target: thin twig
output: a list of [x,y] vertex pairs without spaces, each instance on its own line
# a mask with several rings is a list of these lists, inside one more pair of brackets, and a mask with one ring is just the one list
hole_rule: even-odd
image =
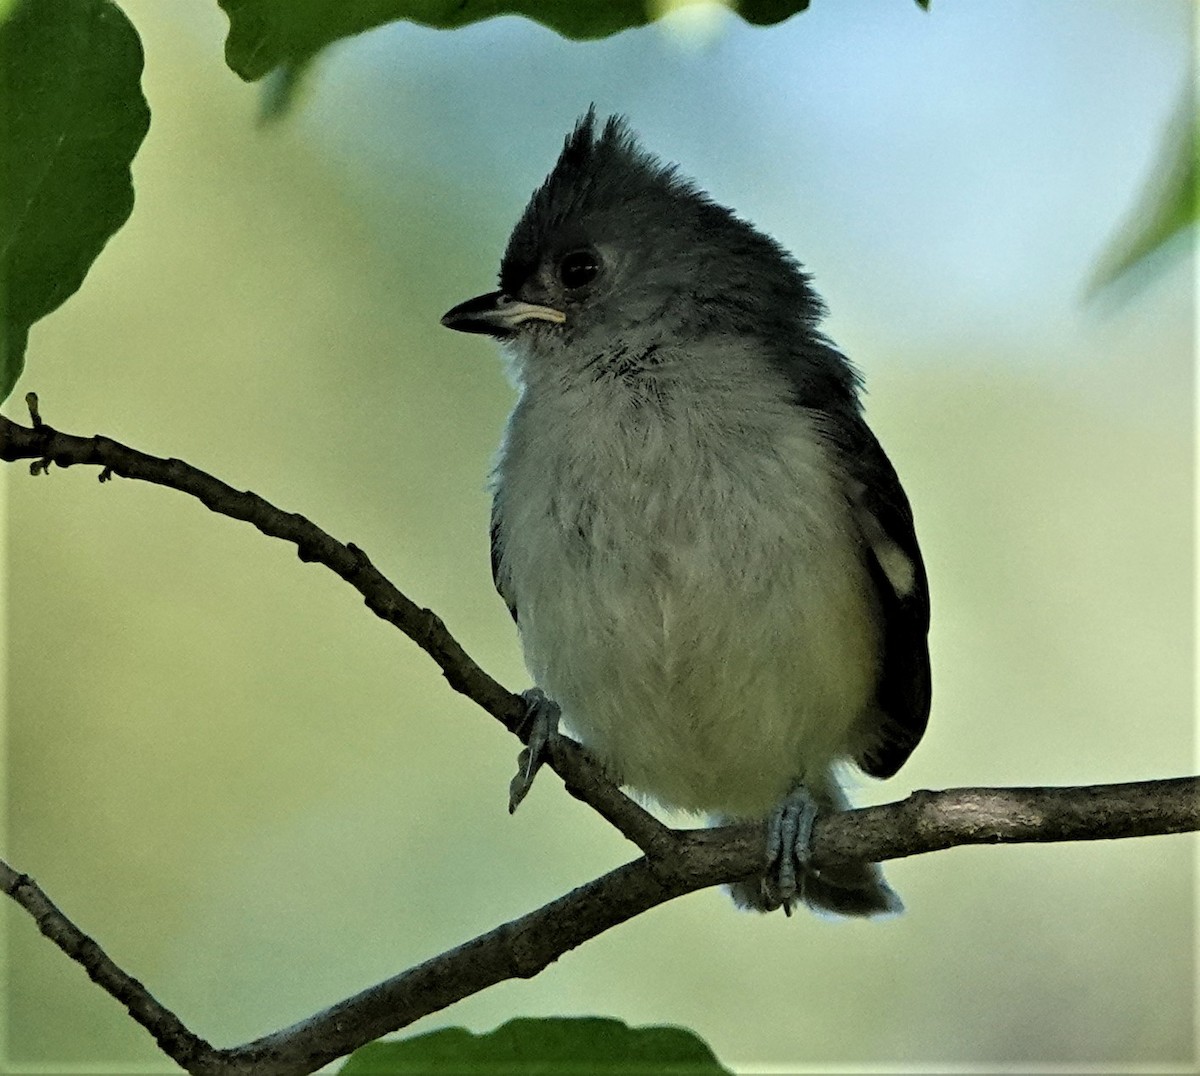
[[186,1069],[215,1052],[212,1046],[186,1028],[176,1015],[157,1001],[139,980],[127,974],[110,959],[100,945],[76,926],[29,876],[17,872],[0,859],[0,889],[30,914],[43,934],[73,960],[84,968],[91,979],[110,995],[126,1007],[131,1017],[149,1031],[163,1051]]

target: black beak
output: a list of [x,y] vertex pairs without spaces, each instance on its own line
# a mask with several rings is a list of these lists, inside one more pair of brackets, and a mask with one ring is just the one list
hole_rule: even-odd
[[561,325],[565,320],[565,314],[557,309],[524,302],[513,298],[502,292],[493,292],[473,298],[454,307],[442,317],[441,322],[444,326],[458,331],[487,334],[497,337],[505,337],[513,332],[526,321],[539,320]]

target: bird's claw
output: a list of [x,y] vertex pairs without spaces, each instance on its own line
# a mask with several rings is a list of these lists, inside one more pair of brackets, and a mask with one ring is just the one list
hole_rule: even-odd
[[763,880],[763,894],[772,906],[782,906],[787,915],[791,915],[793,905],[803,896],[799,882],[809,868],[814,823],[819,809],[816,801],[804,785],[798,785],[773,811],[768,819],[766,856],[767,867]]
[[509,813],[513,813],[526,796],[538,771],[545,759],[550,738],[557,732],[559,717],[559,707],[539,689],[533,688],[521,693],[527,708],[525,723],[520,733],[527,745],[519,755],[517,773],[510,783],[509,796]]

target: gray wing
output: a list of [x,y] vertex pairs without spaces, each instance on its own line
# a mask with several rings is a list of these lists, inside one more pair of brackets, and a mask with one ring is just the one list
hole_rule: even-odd
[[502,519],[499,507],[498,498],[493,497],[490,527],[490,552],[493,581],[497,591],[505,603],[514,621],[517,621],[517,610],[514,598],[505,591],[502,578],[501,565],[504,538],[503,533]]
[[855,760],[866,773],[882,779],[896,774],[919,742],[927,726],[931,699],[931,679],[928,646],[930,607],[926,573],[914,529],[911,507],[891,463],[866,423],[856,414],[851,420],[843,450],[851,481],[848,495],[862,538],[865,558],[878,595],[883,622],[882,652],[876,698],[883,721],[875,741]]

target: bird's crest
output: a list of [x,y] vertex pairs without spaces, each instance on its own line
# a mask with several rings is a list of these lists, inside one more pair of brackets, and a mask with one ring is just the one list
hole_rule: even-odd
[[632,205],[644,212],[652,212],[666,200],[678,206],[680,197],[706,203],[710,200],[691,183],[678,175],[675,166],[666,164],[642,148],[623,117],[614,114],[600,123],[592,105],[567,136],[555,166],[532,197],[513,232],[501,266],[501,287],[515,283],[531,268],[548,242],[573,242],[570,232],[602,222],[612,214],[627,216]]

